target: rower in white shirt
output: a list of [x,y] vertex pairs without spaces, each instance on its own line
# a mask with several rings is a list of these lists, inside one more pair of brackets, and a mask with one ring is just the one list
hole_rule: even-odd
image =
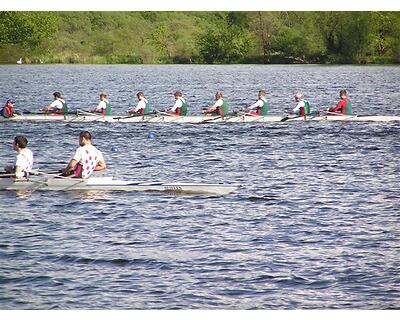
[[211,106],[202,112],[206,115],[210,115],[212,116],[217,115],[223,117],[227,115],[228,115],[228,105],[227,101],[224,97],[222,92],[221,91],[217,91],[215,96],[216,102]]
[[6,172],[15,173],[15,177],[18,179],[23,179],[28,177],[29,173],[32,169],[33,165],[33,154],[30,149],[27,148],[28,141],[25,136],[16,136],[14,139],[13,146],[14,150],[18,153],[15,164],[14,166],[8,166],[5,168]]
[[187,114],[188,105],[187,105],[186,101],[183,97],[182,92],[178,91],[176,91],[174,95],[175,99],[175,103],[168,113],[178,116],[186,116]]
[[295,100],[297,103],[296,107],[290,112],[290,114],[294,114],[300,116],[310,115],[310,106],[308,101],[303,98],[303,94],[299,92],[300,93],[296,93],[295,98]]
[[265,116],[268,114],[269,108],[265,97],[266,93],[265,90],[259,90],[258,96],[258,100],[253,104],[249,107],[246,109],[248,110],[247,114],[254,116]]
[[60,92],[53,92],[54,100],[51,104],[46,107],[43,108],[42,111],[54,113],[64,114],[68,113],[68,110],[67,105],[65,101],[61,96]]
[[111,105],[109,101],[107,99],[107,95],[102,93],[101,95],[100,93],[100,101],[98,105],[94,110],[93,112],[96,113],[100,113],[104,116],[109,115],[111,115]]
[[91,134],[87,131],[82,131],[79,136],[79,143],[80,147],[76,151],[74,157],[70,161],[66,168],[63,171],[63,175],[66,176],[70,175],[72,173],[74,177],[86,179],[90,177],[94,171],[100,171],[106,169],[106,164],[102,154],[95,146],[93,146],[91,141],[92,139]]
[[137,106],[131,110],[127,111],[129,114],[133,114],[144,115],[150,113],[150,109],[149,104],[146,98],[145,97],[143,92],[138,92],[136,96],[137,96],[138,102]]

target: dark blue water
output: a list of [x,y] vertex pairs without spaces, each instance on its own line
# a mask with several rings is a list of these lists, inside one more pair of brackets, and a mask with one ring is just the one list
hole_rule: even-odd
[[[107,174],[126,179],[242,183],[244,188],[226,197],[186,196],[138,192],[37,192],[17,194],[9,191],[0,191],[0,309],[325,309],[329,308],[366,309],[400,309],[400,192],[399,181],[400,123],[296,123],[218,124],[193,125],[183,124],[107,124],[103,123],[65,124],[0,123],[2,143],[0,149],[0,166],[13,161],[12,139],[17,134],[26,134],[38,168],[57,168],[68,162],[77,146],[77,136],[82,129],[90,130],[108,165]],[[172,92],[183,88],[192,103],[192,113],[211,102],[216,89],[224,89],[234,105],[251,102],[260,86],[267,88],[274,113],[278,114],[290,100],[293,92],[301,89],[316,106],[336,102],[337,91],[343,87],[350,89],[354,110],[366,114],[372,104],[379,109],[379,114],[391,114],[399,108],[399,67],[170,66],[1,66],[0,70],[2,95],[16,97],[18,104],[34,110],[49,100],[53,91],[62,90],[72,105],[95,105],[99,91],[107,90],[117,112],[125,110],[137,90],[144,89],[157,105],[166,106],[173,104]],[[149,139],[149,132],[155,133],[155,139]]]

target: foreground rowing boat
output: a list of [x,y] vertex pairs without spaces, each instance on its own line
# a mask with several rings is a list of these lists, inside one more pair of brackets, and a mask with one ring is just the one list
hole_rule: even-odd
[[283,122],[320,121],[335,121],[368,122],[389,122],[400,121],[400,116],[357,115],[327,115],[295,116],[284,118],[278,115],[257,116],[241,115],[228,116],[224,117],[216,116],[173,116],[162,114],[155,114],[140,116],[103,116],[99,114],[79,113],[75,114],[64,115],[44,114],[36,114],[16,115],[12,118],[5,119],[0,117],[0,122],[14,121],[19,122],[29,121],[34,122],[52,122],[56,121],[63,122],[104,122],[113,123],[117,122],[126,123],[184,123],[195,124],[218,123],[233,123],[274,122]]
[[102,177],[85,179],[67,178],[60,178],[56,177],[41,179],[34,178],[27,180],[17,181],[11,178],[0,178],[0,190],[38,190],[47,191],[92,190],[115,191],[151,191],[196,194],[226,195],[233,192],[239,188],[239,185],[229,184],[215,184],[193,183],[169,183],[157,182],[131,181],[115,180],[111,177]]

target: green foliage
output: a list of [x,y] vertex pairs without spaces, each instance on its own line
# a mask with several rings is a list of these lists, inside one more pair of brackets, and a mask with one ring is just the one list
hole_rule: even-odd
[[[198,38],[197,42],[201,59],[207,63],[236,63],[241,61],[245,56],[249,50],[250,44],[250,39],[249,32],[243,27],[246,25],[245,20],[247,17],[233,13],[229,13],[220,18],[217,24],[210,26]],[[238,20],[238,24],[234,23]]]
[[22,56],[25,63],[35,63],[41,60],[48,63],[258,63],[400,63],[400,12],[12,12],[2,11],[0,15],[0,63],[14,63]]
[[53,36],[57,30],[57,18],[53,13],[35,12],[0,12],[0,44],[10,44],[19,45],[23,47],[36,47],[45,39],[47,39]]

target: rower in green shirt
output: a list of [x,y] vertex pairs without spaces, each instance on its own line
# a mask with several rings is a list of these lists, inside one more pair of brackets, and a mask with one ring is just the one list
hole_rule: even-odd
[[216,102],[204,112],[207,115],[217,115],[223,117],[227,115],[228,115],[228,104],[221,91],[218,91],[215,96]]

